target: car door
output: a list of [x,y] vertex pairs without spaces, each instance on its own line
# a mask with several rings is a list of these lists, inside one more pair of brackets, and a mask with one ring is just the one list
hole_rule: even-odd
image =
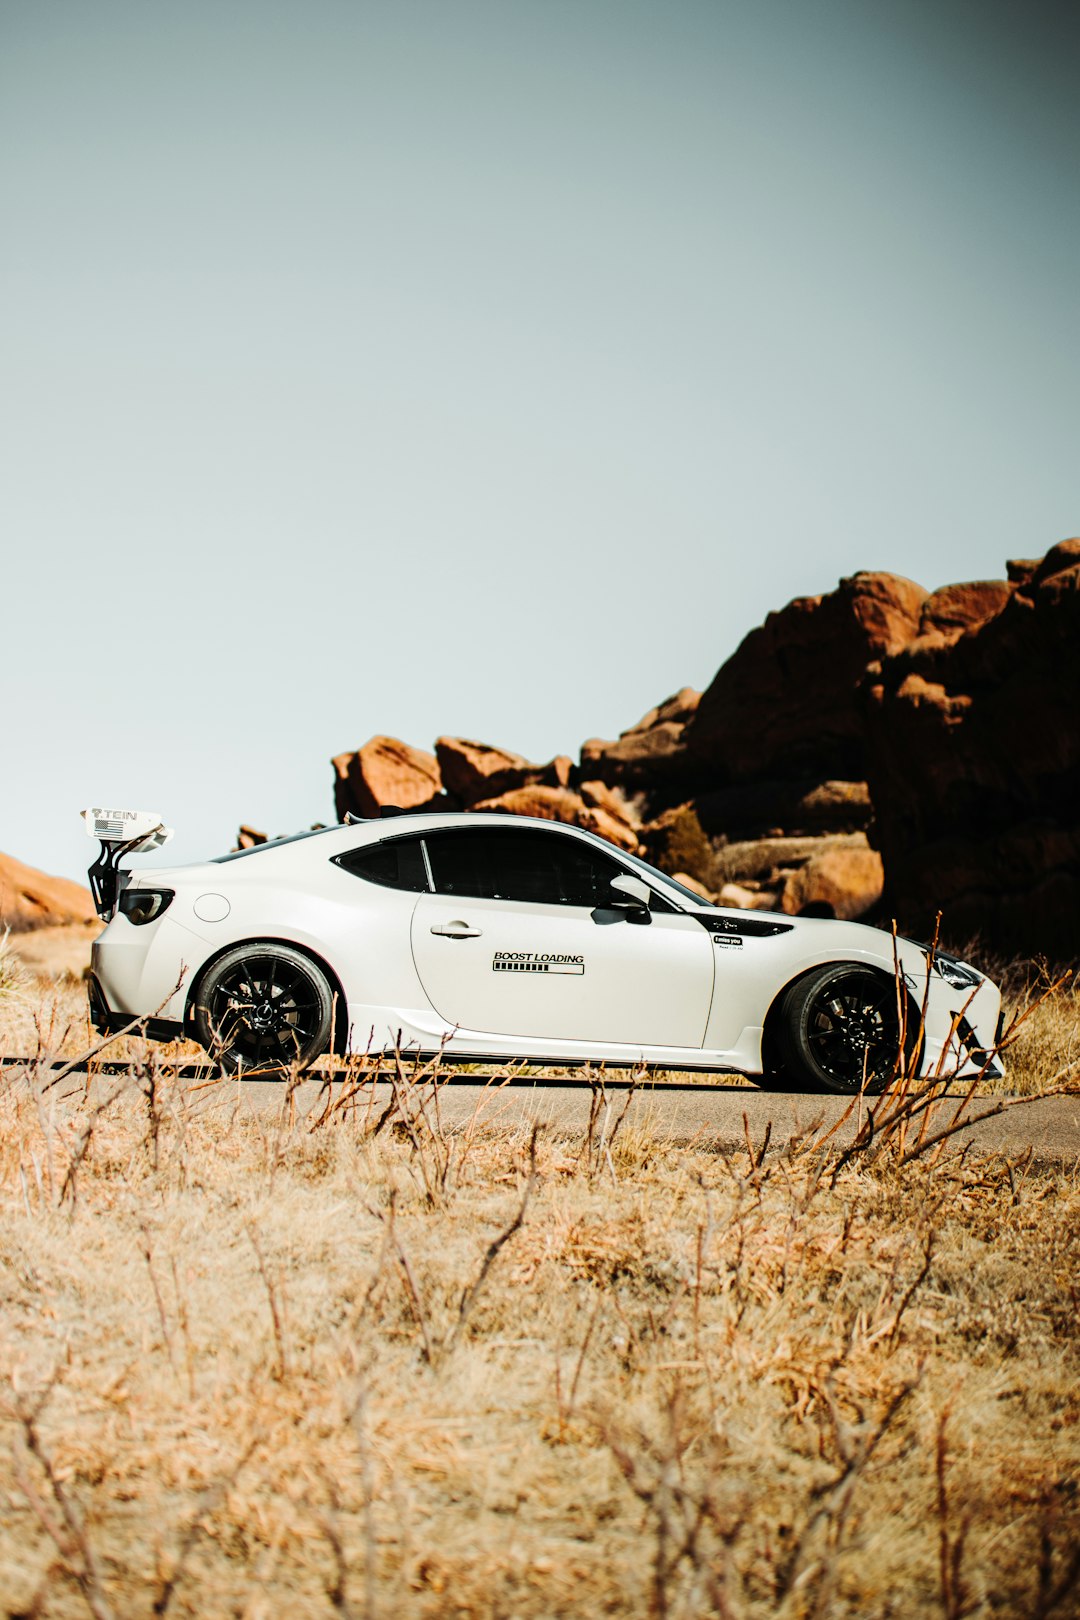
[[412,916],[412,949],[417,972],[434,1009],[450,1024],[479,1032],[528,1039],[574,1040],[628,1046],[702,1047],[710,1008],[714,972],[712,939],[700,923],[656,897],[656,909],[639,913],[612,904],[611,879],[627,869],[585,840],[562,830],[487,826],[444,830],[424,837],[434,892],[422,894]]

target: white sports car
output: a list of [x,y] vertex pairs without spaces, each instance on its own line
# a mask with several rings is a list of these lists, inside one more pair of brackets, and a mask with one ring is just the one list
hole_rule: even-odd
[[94,947],[89,991],[94,1022],[103,1033],[143,1019],[151,1037],[194,1036],[227,1071],[250,1073],[308,1064],[324,1051],[444,1051],[447,1059],[629,1066],[740,1072],[767,1086],[840,1092],[882,1089],[895,1069],[901,1038],[924,1074],[996,1074],[1000,992],[973,967],[904,939],[860,924],[718,908],[643,861],[571,825],[488,813],[402,814],[299,834],[175,869],[120,871],[123,854],[156,846],[169,836],[157,817],[136,811],[85,811],[88,832],[103,844],[90,876],[105,928]]

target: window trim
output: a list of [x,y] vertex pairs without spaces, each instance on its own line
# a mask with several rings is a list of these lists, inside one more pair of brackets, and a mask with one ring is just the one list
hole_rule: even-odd
[[431,894],[437,893],[425,837],[420,834],[420,841],[423,861],[428,887],[427,892]]
[[[347,875],[368,883],[373,887],[386,891],[417,896],[427,893],[434,893],[431,870],[422,834],[405,832],[388,837],[368,840],[330,857],[330,862]],[[384,884],[359,872],[351,870],[344,862],[367,851],[373,851],[391,844],[399,844],[418,840],[421,844],[422,858],[428,889],[405,889],[392,884]]]
[[[625,859],[625,852],[583,829],[556,822],[546,822],[538,827],[535,818],[522,818],[506,815],[499,818],[506,826],[485,822],[482,827],[466,823],[446,824],[423,831],[396,831],[386,836],[368,840],[330,857],[330,864],[377,887],[403,894],[441,894],[436,886],[427,846],[427,837],[445,833],[458,834],[468,832],[534,832],[583,844],[609,858],[622,874],[636,877],[647,884],[651,891],[672,914],[698,917],[699,913],[683,903],[681,890],[674,895],[657,886],[646,863]],[[363,851],[406,841],[419,841],[428,886],[426,890],[399,889],[352,872],[343,864],[347,858]],[[488,900],[478,896],[448,896],[444,898],[482,900],[486,903],[514,905],[528,904],[557,904],[553,902],[527,902],[508,900]],[[720,909],[701,899],[700,911],[715,911]]]

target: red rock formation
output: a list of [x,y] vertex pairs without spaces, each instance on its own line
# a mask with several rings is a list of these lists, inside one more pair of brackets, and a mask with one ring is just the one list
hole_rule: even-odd
[[641,819],[637,806],[630,801],[620,789],[611,787],[600,781],[583,781],[578,784],[578,792],[589,807],[602,810],[636,832],[641,827]]
[[749,633],[706,690],[684,738],[702,784],[759,779],[861,780],[864,776],[863,722],[856,691],[868,662],[904,647],[917,633],[927,592],[909,579],[886,573],[857,573],[826,595],[796,599]]
[[648,860],[671,876],[681,872],[693,877],[698,884],[713,893],[718,886],[716,854],[702,827],[693,803],[686,803],[668,809],[642,829],[642,838]]
[[741,783],[698,794],[694,802],[702,826],[708,834],[739,840],[780,836],[800,836],[861,831],[868,827],[874,814],[866,782],[828,781],[817,783],[767,780]]
[[621,734],[618,740],[591,739],[582,745],[581,754],[581,776],[630,789],[642,787],[653,789],[686,779],[692,766],[685,751],[684,732],[700,701],[700,694],[689,688],[684,688],[648,712],[637,724]]
[[518,754],[471,740],[443,736],[436,741],[435,749],[443,786],[466,807],[521,787],[534,786],[569,787],[573,766],[568,756],[558,756],[547,765],[534,764]]
[[70,880],[47,875],[8,856],[0,855],[0,930],[9,929],[14,933],[73,924],[99,925],[90,891]]
[[395,805],[407,810],[439,805],[442,784],[438,765],[434,756],[391,737],[376,735],[355,752],[341,754],[332,760],[335,773],[335,809],[339,822],[348,813],[362,817],[377,817],[383,805]]
[[875,905],[881,866],[865,835],[884,855],[888,908],[908,929],[927,929],[940,905],[952,939],[977,930],[1006,948],[1080,955],[1080,541],[1069,541],[1039,560],[1008,563],[1008,579],[946,586],[932,593],[894,574],[859,572],[828,593],[791,602],[748,635],[702,696],[686,688],[651,711],[615,741],[589,740],[576,770],[565,757],[541,766],[511,752],[459,738],[439,738],[438,760],[386,737],[335,760],[337,813],[377,814],[381,805],[467,807],[543,817],[591,828],[625,849],[642,847],[667,868],[747,905],[830,906],[839,916],[860,916]]
[[632,852],[637,849],[638,840],[634,832],[627,824],[603,809],[587,805],[580,795],[566,788],[541,786],[515,788],[502,795],[476,804],[472,808],[478,811],[491,811],[523,816],[532,816],[578,826],[598,834],[617,846]]
[[1006,581],[993,580],[950,585],[936,590],[926,598],[920,615],[918,637],[935,634],[954,637],[996,616],[1005,606],[1012,594],[1013,587]]
[[781,909],[790,915],[797,915],[812,907],[821,915],[830,915],[843,920],[857,920],[873,910],[881,899],[883,887],[883,867],[880,854],[862,841],[861,845],[847,848],[824,848],[784,879],[780,895]]
[[1035,950],[1063,956],[1080,953],[1080,539],[1055,546],[1039,564],[1009,564],[1014,586],[998,610],[947,638],[925,636],[884,658],[867,676],[865,696],[869,775],[887,881],[887,902],[902,919],[925,930],[940,907],[951,938],[977,933],[1007,951]]

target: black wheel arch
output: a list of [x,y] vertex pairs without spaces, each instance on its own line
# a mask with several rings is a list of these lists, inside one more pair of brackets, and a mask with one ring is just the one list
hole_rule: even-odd
[[193,980],[185,1002],[184,1021],[185,1033],[193,1037],[195,1005],[203,982],[212,967],[229,952],[239,947],[286,946],[306,957],[325,977],[334,1000],[334,1022],[331,1050],[337,1055],[345,1054],[349,1033],[348,1009],[340,977],[328,961],[308,945],[297,940],[270,934],[260,934],[247,938],[232,940],[222,946],[203,962]]
[[[885,980],[895,982],[895,974],[881,967],[876,963],[838,957],[811,964],[797,972],[776,991],[766,1013],[762,1036],[762,1074],[778,1073],[780,1067],[776,1033],[782,1017],[783,1002],[789,990],[795,985],[827,966],[860,968],[878,973]],[[923,1038],[921,1005],[916,1001],[907,983],[903,986],[906,1003],[906,1030],[916,1032],[916,1039],[921,1048]]]

